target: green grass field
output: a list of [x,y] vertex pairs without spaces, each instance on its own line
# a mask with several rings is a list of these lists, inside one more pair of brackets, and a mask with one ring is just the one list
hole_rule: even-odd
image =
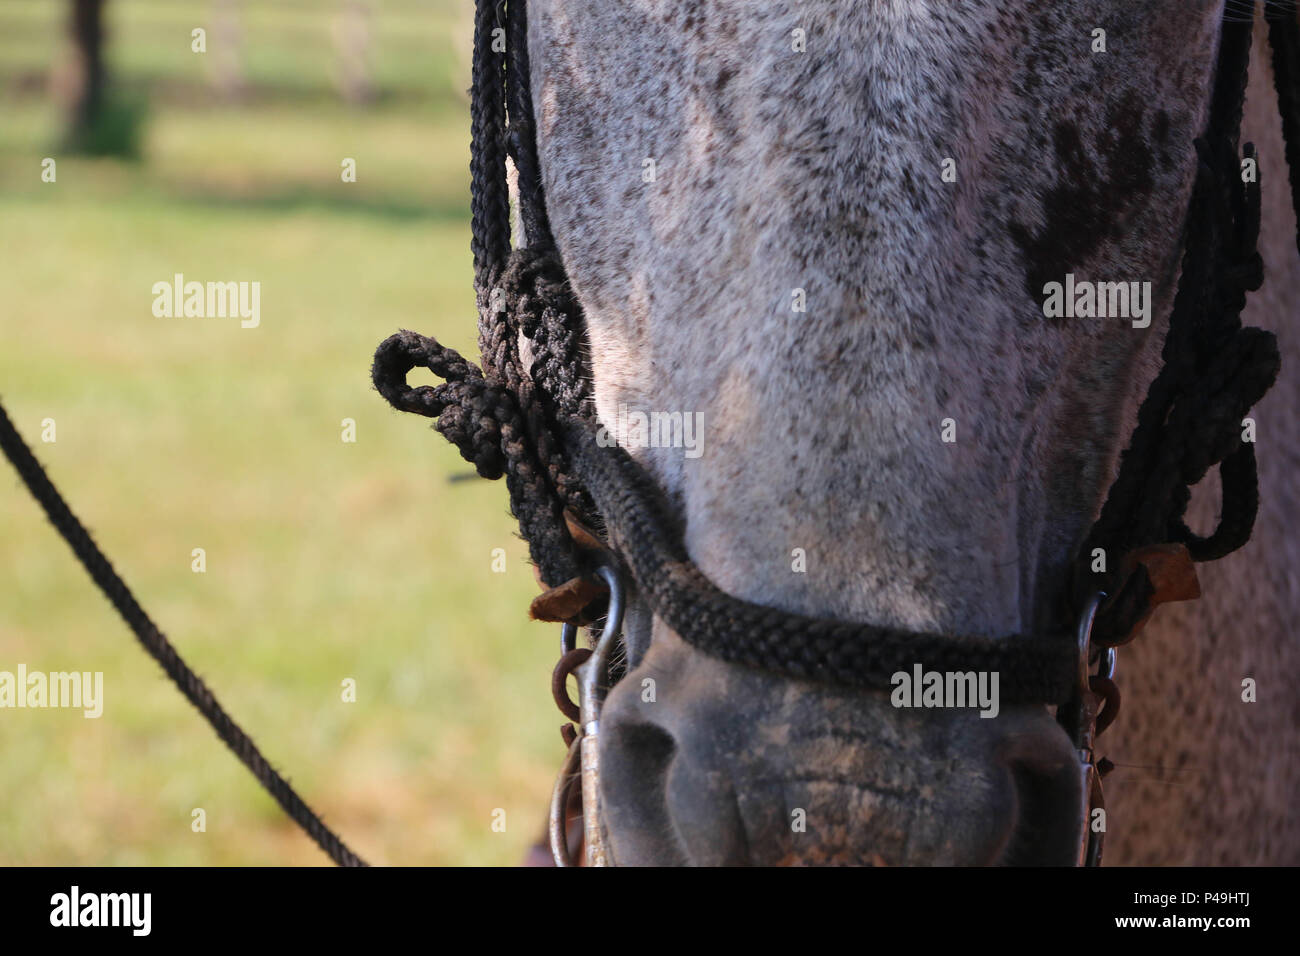
[[[375,103],[363,109],[346,106],[333,87],[335,2],[244,2],[242,52],[248,96],[233,104],[214,95],[204,57],[190,52],[190,29],[203,24],[212,4],[190,0],[109,0],[113,80],[150,102],[140,161],[78,159],[58,152],[61,117],[45,83],[60,54],[63,2],[0,1],[0,397],[52,476],[163,630],[307,800],[370,862],[389,864],[504,864],[516,862],[541,829],[553,773],[563,753],[547,683],[559,635],[524,618],[535,587],[500,484],[447,481],[469,469],[425,421],[391,411],[368,383],[373,347],[396,328],[416,328],[476,355],[468,228],[468,118],[458,53],[466,13],[452,0],[374,3]],[[106,709],[98,721],[71,710],[0,710],[0,864],[319,864],[326,858],[288,821],[139,648],[5,464],[0,489],[0,670],[103,671]],[[153,317],[151,286],[180,272],[188,279],[261,282],[261,326],[244,330],[237,319]],[[340,182],[342,158],[357,159],[358,183]],[[57,160],[57,182],[41,182],[42,158]],[[492,549],[507,550],[507,573],[491,572]],[[206,549],[206,573],[191,571],[192,549]],[[342,442],[342,419],[355,419],[357,442]],[[356,679],[358,701],[341,701],[344,679]],[[57,441],[39,441],[45,418],[56,421]],[[205,809],[207,832],[191,831],[193,809]],[[505,809],[505,832],[492,829],[495,809]]]

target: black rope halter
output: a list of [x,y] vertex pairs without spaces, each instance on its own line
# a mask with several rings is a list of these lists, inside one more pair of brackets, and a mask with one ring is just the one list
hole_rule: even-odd
[[[520,0],[478,0],[475,26],[472,111],[473,245],[482,368],[429,338],[405,330],[385,340],[376,352],[372,375],[377,389],[396,408],[438,419],[435,426],[485,478],[506,477],[511,506],[545,583],[553,589],[599,575],[583,524],[603,531],[614,553],[659,616],[690,644],[724,659],[799,677],[871,688],[888,688],[890,675],[918,663],[931,670],[999,670],[1006,700],[1074,706],[1080,660],[1069,634],[988,638],[939,635],[808,617],[743,601],[719,590],[690,559],[653,480],[621,449],[597,444],[582,314],[550,235],[531,115],[525,4]],[[1178,542],[1197,561],[1215,560],[1249,540],[1259,502],[1253,446],[1240,438],[1240,420],[1276,380],[1280,359],[1272,334],[1240,326],[1246,293],[1259,287],[1264,274],[1256,246],[1260,222],[1260,190],[1237,175],[1239,137],[1254,9],[1249,17],[1225,20],[1208,127],[1196,144],[1199,160],[1187,228],[1189,237],[1160,372],[1150,387],[1118,476],[1076,562],[1076,593],[1091,592],[1087,619],[1098,645],[1129,640],[1154,600],[1155,585],[1146,573],[1118,570],[1088,577],[1086,557],[1095,546],[1123,555],[1156,543]],[[49,518],[147,651],[284,810],[341,866],[366,865],[322,821],[273,767],[151,620],[47,476],[0,405],[0,446]],[[1294,204],[1300,218],[1300,28],[1294,10],[1270,9],[1270,39]],[[1207,537],[1198,537],[1182,522],[1192,486],[1217,465],[1223,481],[1223,509],[1219,526]],[[516,166],[525,246],[511,250],[506,157]],[[446,380],[444,385],[410,388],[405,375],[420,364]],[[1085,742],[1115,714],[1109,698],[1100,723],[1086,701]],[[1097,610],[1095,593],[1104,588],[1112,597]],[[591,619],[581,606],[566,621]],[[527,363],[520,349],[521,336],[531,345]],[[506,36],[505,53],[493,48],[499,35]]]
[[[611,549],[656,614],[694,647],[720,658],[797,677],[888,690],[890,675],[919,663],[928,670],[997,670],[1006,700],[1059,705],[1077,686],[1078,651],[1069,632],[990,638],[933,634],[811,617],[752,603],[724,593],[691,561],[655,481],[621,448],[597,445],[582,316],[549,230],[534,135],[526,41],[526,3],[482,0],[477,4],[472,95],[473,241],[482,369],[428,337],[405,330],[383,341],[376,353],[372,376],[377,389],[395,408],[437,418],[435,426],[485,478],[506,477],[512,508],[545,584],[550,588],[593,573],[591,553],[575,543],[565,513],[603,532]],[[1224,23],[1208,126],[1196,145],[1198,157],[1181,277],[1162,357],[1164,363],[1139,411],[1138,423],[1099,517],[1083,544],[1065,620],[1072,621],[1088,593],[1109,592],[1094,625],[1094,641],[1113,645],[1129,638],[1148,610],[1155,587],[1142,569],[1091,573],[1087,557],[1098,547],[1118,557],[1155,543],[1182,543],[1195,561],[1213,560],[1240,548],[1250,536],[1259,502],[1253,444],[1241,441],[1241,419],[1277,378],[1280,360],[1273,334],[1240,325],[1246,294],[1262,283],[1262,261],[1256,249],[1260,218],[1260,186],[1240,176],[1238,146],[1253,19]],[[1300,147],[1300,30],[1294,17],[1274,13],[1269,30],[1294,184]],[[1216,464],[1222,477],[1223,513],[1218,528],[1202,539],[1182,523],[1192,487]],[[511,250],[506,156],[516,163],[524,245]],[[447,384],[410,388],[404,378],[416,366],[428,367]],[[506,52],[493,50],[493,31],[505,30]],[[531,344],[532,361],[526,365],[519,346],[521,336]]]

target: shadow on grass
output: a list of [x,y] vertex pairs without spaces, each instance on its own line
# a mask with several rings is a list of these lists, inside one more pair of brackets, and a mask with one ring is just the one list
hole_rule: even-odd
[[155,201],[164,204],[181,204],[200,209],[247,211],[274,214],[301,212],[316,212],[332,215],[362,217],[405,223],[430,222],[469,222],[470,210],[468,199],[424,202],[388,196],[357,196],[342,198],[338,192],[301,188],[261,193],[235,194],[195,188],[172,189],[160,188],[154,194]]
[[[434,76],[426,86],[378,82],[370,100],[362,107],[344,103],[333,81],[299,77],[245,77],[239,95],[229,97],[221,94],[207,78],[179,77],[169,70],[159,67],[133,70],[114,79],[125,88],[146,92],[151,102],[161,106],[194,110],[263,107],[268,106],[325,107],[343,112],[409,109],[427,109],[435,116],[440,112],[468,112],[468,99]],[[0,89],[7,100],[16,104],[48,101],[50,78],[48,69],[12,68],[0,63]]]
[[[238,190],[218,184],[150,180],[145,172],[148,163],[131,158],[80,155],[68,158],[68,162],[111,163],[116,167],[140,171],[131,188],[130,201],[136,207],[185,207],[199,211],[244,211],[272,216],[308,212],[331,216],[363,218],[394,223],[424,223],[428,224],[469,223],[471,213],[467,183],[463,193],[442,197],[412,197],[408,195],[370,193],[287,183],[267,183]],[[37,176],[11,182],[3,197],[9,201],[43,201],[58,194],[48,193]],[[7,148],[0,144],[0,178],[30,159],[30,150]],[[111,198],[120,198],[120,193],[114,192]]]

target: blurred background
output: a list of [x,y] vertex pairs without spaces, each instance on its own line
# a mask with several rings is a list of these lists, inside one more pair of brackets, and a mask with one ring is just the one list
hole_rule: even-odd
[[[279,769],[359,854],[381,864],[515,864],[541,832],[551,783],[563,751],[547,683],[558,645],[555,628],[525,621],[535,584],[499,483],[448,480],[470,470],[424,420],[391,411],[368,383],[373,348],[395,329],[412,327],[477,356],[469,245],[467,85],[471,14],[469,0],[0,0],[0,394],[18,427],[147,610]],[[287,819],[136,644],[5,463],[0,488],[0,670],[104,672],[104,715],[95,721],[74,710],[0,710],[0,864],[324,864],[329,861]],[[242,329],[237,318],[155,318],[152,285],[178,273],[188,280],[261,282],[261,326]],[[193,548],[206,550],[206,572],[192,571]],[[191,831],[193,809],[206,811],[206,832]],[[357,702],[341,701],[346,678],[356,680]],[[43,420],[55,420],[55,442],[41,442]],[[505,573],[493,572],[493,549],[505,549]],[[356,182],[343,182],[343,160],[355,159]],[[355,420],[356,442],[343,441],[343,419]]]

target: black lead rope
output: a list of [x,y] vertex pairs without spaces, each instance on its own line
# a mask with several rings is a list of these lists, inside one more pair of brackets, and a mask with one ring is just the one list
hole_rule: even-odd
[[138,641],[244,765],[296,823],[340,866],[361,867],[367,865],[319,818],[269,762],[239,725],[227,714],[205,683],[188,666],[170,642],[152,621],[48,477],[0,404],[0,446],[33,496],[95,582],[133,632]]

